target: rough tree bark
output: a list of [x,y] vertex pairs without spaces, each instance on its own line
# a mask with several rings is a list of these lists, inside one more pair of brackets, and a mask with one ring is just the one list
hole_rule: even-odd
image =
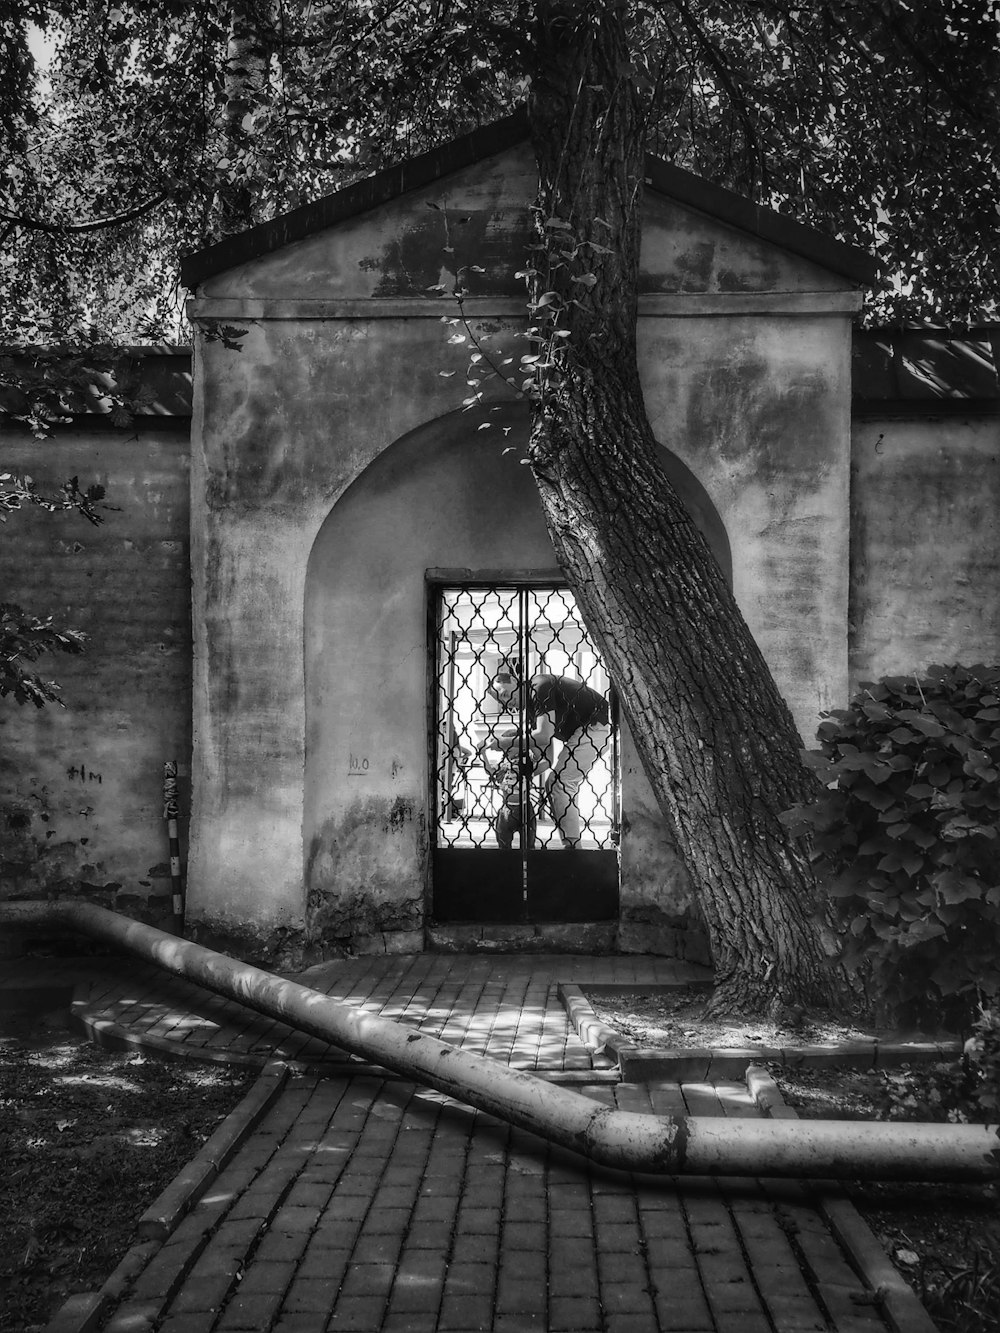
[[[215,195],[215,221],[220,235],[234,234],[258,222],[257,185],[266,170],[258,158],[253,137],[244,125],[246,117],[266,105],[268,93],[268,34],[274,31],[273,0],[233,0],[228,9],[228,40],[226,57],[222,72],[222,101],[219,119],[220,153],[232,166],[220,172]],[[228,171],[238,168],[235,179],[229,179]]]
[[833,1004],[838,996],[839,970],[831,963],[809,858],[778,821],[779,812],[815,795],[815,777],[801,762],[794,723],[711,553],[664,474],[641,394],[636,355],[637,280],[643,161],[642,106],[629,70],[625,0],[538,0],[535,68],[530,111],[540,185],[536,218],[539,238],[532,282],[541,352],[529,456],[560,565],[615,681],[647,775],[699,894],[716,970],[715,1008],[767,1013]]

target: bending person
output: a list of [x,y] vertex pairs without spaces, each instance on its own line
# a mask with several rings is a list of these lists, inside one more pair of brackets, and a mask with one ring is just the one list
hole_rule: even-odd
[[[603,752],[610,737],[610,711],[606,698],[578,679],[538,672],[528,680],[523,700],[531,746],[552,759],[553,739],[561,742],[561,751],[553,763],[547,785],[549,805],[563,844],[568,847],[578,847],[581,836],[581,816],[578,801],[580,789]],[[494,696],[509,708],[521,694],[522,684],[512,668],[505,668],[498,673],[491,688]]]

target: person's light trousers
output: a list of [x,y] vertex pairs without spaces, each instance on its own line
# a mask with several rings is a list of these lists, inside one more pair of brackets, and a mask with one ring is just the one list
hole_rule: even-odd
[[564,743],[554,765],[549,787],[550,806],[555,823],[566,845],[574,845],[580,841],[582,823],[578,799],[580,790],[594,766],[600,758],[611,736],[610,725],[594,724],[575,733]]

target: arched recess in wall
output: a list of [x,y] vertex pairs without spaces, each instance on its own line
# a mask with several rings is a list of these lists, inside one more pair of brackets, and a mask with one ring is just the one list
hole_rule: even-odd
[[[478,418],[461,411],[437,420],[394,442],[357,477],[333,508],[315,540],[307,572],[305,618],[306,749],[304,839],[310,909],[325,932],[336,936],[351,920],[354,934],[416,927],[425,879],[428,745],[426,570],[431,569],[494,573],[543,572],[559,577],[539,500],[527,467],[521,463],[528,427],[526,410],[516,405],[492,416],[493,429],[480,432]],[[728,579],[732,560],[725,529],[702,486],[684,464],[664,450],[667,473],[711,545]]]

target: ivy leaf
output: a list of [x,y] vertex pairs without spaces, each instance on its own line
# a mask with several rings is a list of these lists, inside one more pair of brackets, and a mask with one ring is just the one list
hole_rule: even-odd
[[956,905],[971,899],[977,899],[983,896],[983,886],[979,881],[954,869],[948,869],[933,876],[931,883],[944,902],[950,905]]
[[859,880],[854,874],[845,874],[826,885],[826,891],[832,898],[847,898],[857,896],[859,888]]
[[979,834],[986,837],[991,832],[995,837],[995,831],[986,829],[977,821],[960,815],[943,822],[941,826],[941,836],[953,840],[962,839]]
[[946,728],[936,718],[911,710],[904,710],[898,715],[908,722],[909,726],[929,737],[940,738],[947,734]]

